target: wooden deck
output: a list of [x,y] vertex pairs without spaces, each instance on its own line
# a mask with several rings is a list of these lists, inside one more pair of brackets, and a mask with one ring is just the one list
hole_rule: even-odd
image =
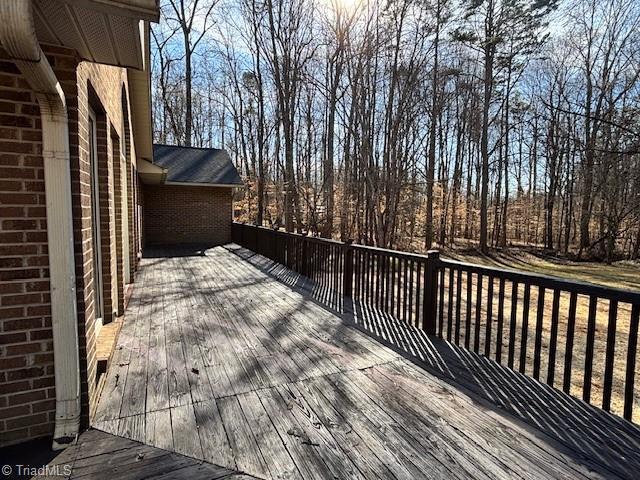
[[[276,276],[261,260],[246,261],[236,249],[219,247],[205,251],[164,252],[145,258],[126,315],[94,422],[97,429],[259,478],[487,478],[593,478],[632,477],[638,472],[640,443],[636,428],[598,417],[591,425],[572,423],[573,434],[583,437],[593,430],[593,438],[605,437],[614,444],[623,440],[630,453],[620,458],[593,452],[588,437],[574,443],[563,441],[561,419],[551,426],[511,415],[515,409],[503,395],[494,406],[490,392],[472,389],[476,373],[467,371],[475,361],[454,350],[445,353],[433,344],[420,348],[423,337],[385,318],[374,327],[370,318],[359,326],[383,337],[404,338],[408,345],[393,351],[342,320],[296,286],[295,274],[279,269]],[[547,396],[534,395],[543,406],[536,410],[555,412]],[[498,369],[479,365],[478,374],[489,369],[495,385]],[[455,362],[468,372],[456,376],[450,372]],[[514,380],[514,396],[522,399],[520,380]],[[426,371],[404,356],[425,362]],[[543,413],[546,422],[554,419]]]
[[[25,458],[10,457],[9,464],[26,466],[28,474],[20,475],[14,470],[14,478],[32,478],[36,480],[61,480],[81,478],[96,480],[135,480],[143,478],[149,480],[248,480],[252,477],[212,464],[96,430],[88,430],[79,437],[77,444],[62,451],[49,454],[52,458],[46,463],[34,463],[28,452]],[[31,476],[32,471],[37,474]]]

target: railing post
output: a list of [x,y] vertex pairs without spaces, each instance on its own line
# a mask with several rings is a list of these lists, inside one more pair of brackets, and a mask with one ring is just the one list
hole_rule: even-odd
[[259,230],[256,224],[255,224],[251,226],[251,227],[253,231],[253,246],[252,251],[258,253],[258,248],[259,240],[258,238]]
[[344,242],[344,257],[343,280],[343,296],[344,314],[351,319],[353,315],[353,301],[352,297],[353,293],[353,252],[352,239],[349,239]]
[[271,229],[267,230],[268,234],[269,242],[269,247],[270,259],[275,262],[276,262],[277,255],[276,250],[276,235],[275,230]]
[[427,253],[424,282],[424,293],[423,328],[428,335],[436,335],[437,295],[437,278],[439,263],[439,250],[429,250]]

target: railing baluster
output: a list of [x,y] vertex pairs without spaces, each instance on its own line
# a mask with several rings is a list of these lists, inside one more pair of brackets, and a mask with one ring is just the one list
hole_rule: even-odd
[[[315,281],[320,284],[321,282],[321,276],[322,267],[321,269],[322,256],[322,252],[320,246],[314,243],[310,244],[312,253],[312,263],[309,277]],[[306,240],[303,240],[303,245],[307,244]],[[306,256],[306,251],[302,250],[304,256]]]
[[394,264],[394,260],[392,256],[387,256],[387,262],[386,260],[387,268],[387,287],[385,291],[385,311],[392,315],[393,313],[393,293],[394,271],[395,271]]
[[[360,263],[359,265],[360,259],[360,251],[354,251],[353,255],[354,261],[354,299],[360,299]],[[345,266],[346,264],[346,257],[345,259]]]
[[520,360],[519,369],[520,373],[525,373],[526,366],[527,352],[528,326],[529,313],[530,305],[530,284],[526,283],[524,288],[523,307],[522,328],[521,333],[520,356]]
[[360,300],[363,304],[363,308],[365,303],[369,303],[369,300],[367,296],[368,288],[367,289],[368,281],[368,262],[367,264],[368,256],[368,252],[364,251],[360,251]]
[[361,302],[364,302],[366,298],[365,288],[366,284],[366,275],[365,258],[366,254],[362,251],[358,252],[359,257],[358,264],[359,268],[358,273],[358,282],[359,280],[358,293],[359,293],[358,297]]
[[388,275],[388,264],[386,256],[382,255],[379,259],[381,263],[381,290],[380,303],[380,307],[383,312],[386,312],[386,295]]
[[411,304],[414,305],[414,319],[412,324],[417,327],[419,326],[420,311],[420,307],[421,281],[421,271],[422,263],[421,261],[417,261],[416,273],[415,280],[416,289],[415,294],[415,301]]
[[358,279],[359,283],[358,290],[358,297],[360,301],[364,302],[366,297],[365,291],[366,279],[366,274],[365,259],[366,253],[362,251],[358,251]]
[[409,324],[413,325],[412,316],[413,318],[413,282],[414,264],[413,260],[406,262],[405,275],[405,281],[403,313],[404,321]]
[[375,304],[376,308],[380,308],[380,303],[381,281],[382,275],[381,264],[381,260],[380,256],[371,256],[375,262],[375,275],[373,281],[375,281]]
[[473,281],[472,283],[473,276],[472,272],[468,270],[467,275],[466,302],[466,310],[465,314],[466,318],[465,323],[465,348],[470,349],[471,329],[471,319],[472,299]]
[[323,263],[323,250],[320,244],[314,244],[315,260],[313,277],[316,282],[320,285],[322,285]]
[[474,335],[474,344],[473,348],[474,352],[478,353],[480,346],[481,315],[482,305],[482,285],[483,279],[482,274],[477,274],[476,298],[475,307],[476,309]]
[[390,273],[389,308],[389,313],[396,318],[399,318],[397,314],[397,309],[399,300],[398,293],[398,286],[400,281],[399,274],[400,268],[400,263],[396,257],[392,256],[389,258],[390,268]]
[[570,301],[567,324],[567,329],[565,353],[565,359],[563,383],[563,392],[570,394],[572,371],[573,346],[574,342],[575,327],[577,300],[577,295],[575,292],[571,292],[570,297]]
[[438,334],[440,338],[443,338],[444,314],[444,296],[445,274],[445,268],[441,268],[440,271],[438,286],[439,290],[438,315]]
[[498,363],[501,363],[502,353],[503,334],[504,312],[505,283],[505,278],[500,278],[499,283],[499,290],[497,326],[496,347],[496,354],[495,358]]
[[320,286],[324,286],[324,282],[325,260],[325,251],[324,247],[320,244],[314,243],[314,244],[317,249],[318,255],[318,264],[316,281]]
[[597,304],[598,298],[594,296],[589,296],[589,307],[587,331],[586,343],[585,362],[583,390],[583,400],[589,403],[591,397],[592,375],[594,347],[596,324]]
[[552,308],[551,326],[549,346],[548,368],[547,383],[552,386],[554,385],[555,373],[556,354],[557,346],[558,326],[559,310],[560,292],[558,289],[554,289]]
[[333,287],[333,266],[334,262],[332,248],[330,245],[327,245],[326,250],[326,287],[325,291],[330,291]]
[[320,279],[320,284],[323,288],[323,292],[329,287],[330,269],[330,252],[328,247],[321,244],[317,244],[320,246],[322,263]]
[[332,257],[331,246],[327,245],[323,247],[324,260],[325,262],[324,275],[323,294],[325,295],[329,292],[332,287]]
[[[337,246],[334,245],[332,248],[334,257],[333,264],[333,271],[334,293],[340,291],[338,290],[342,283],[339,278],[339,267],[341,263],[341,256]],[[344,272],[344,270],[341,271]]]
[[[346,259],[344,254],[341,254],[339,258],[340,260],[339,271],[343,271],[344,268],[346,268]],[[344,286],[342,283],[341,287],[341,291],[344,287]],[[352,283],[354,280],[354,278],[352,278]],[[353,289],[353,284],[352,287]]]
[[400,268],[397,261],[397,258],[391,256],[389,260],[390,266],[390,288],[388,293],[389,301],[389,311],[392,316],[396,311],[396,318],[398,318],[397,313],[398,298],[397,293],[399,283],[398,272]]
[[319,285],[323,285],[323,268],[324,260],[323,249],[320,244],[313,243],[314,247],[314,251],[316,252],[316,260],[314,274],[314,281]]
[[544,313],[545,287],[538,287],[538,294],[536,326],[534,354],[534,362],[533,377],[537,380],[539,379],[540,371],[541,357],[542,335]]
[[453,302],[454,278],[454,269],[449,268],[448,282],[448,293],[447,316],[447,327],[446,325],[447,336],[446,334],[447,341],[451,341],[452,330],[453,322],[453,311],[454,307]]
[[372,305],[374,304],[373,277],[372,272],[373,267],[373,263],[372,254],[369,252],[367,252],[366,263],[367,261],[367,300],[368,304]]
[[627,352],[625,384],[624,399],[624,418],[631,421],[633,417],[633,410],[635,398],[634,391],[634,387],[636,360],[638,337],[638,332],[640,316],[640,304],[633,304],[632,306],[629,333]]
[[[442,283],[438,284],[437,280],[438,276],[438,270],[440,269],[441,280],[444,273],[444,269],[440,268],[439,252],[429,250],[425,265],[423,288],[423,328],[428,335],[436,335],[436,311],[442,309],[442,296],[443,294]],[[437,305],[437,299],[438,287],[440,290],[440,306]]]
[[518,282],[512,282],[511,297],[511,310],[509,332],[508,357],[508,367],[513,369],[514,367],[515,348],[516,338],[517,309],[518,301],[518,292],[519,286]]
[[[336,291],[341,291],[344,287],[344,283],[340,276],[340,272],[344,272],[344,252],[336,246],[334,246],[335,260],[334,265],[335,271],[334,276],[336,284]],[[351,288],[353,291],[353,283]],[[352,267],[353,270],[353,264]]]
[[605,362],[604,385],[602,407],[605,411],[610,411],[611,403],[611,395],[613,376],[616,334],[616,326],[618,303],[616,300],[611,300],[609,304],[609,312],[607,334],[607,341]]
[[487,302],[486,331],[485,340],[485,356],[490,357],[491,346],[492,328],[493,304],[493,298],[494,278],[491,276],[488,277]]
[[405,321],[403,314],[405,298],[404,300],[404,291],[406,284],[406,262],[401,258],[397,258],[396,284],[396,302],[395,306],[396,312],[396,318],[401,321]]
[[336,286],[336,268],[337,255],[335,249],[332,245],[327,246],[328,256],[328,262],[329,266],[328,271],[328,279],[329,291],[335,290]]
[[387,287],[385,291],[385,311],[389,313],[392,317],[393,313],[393,292],[395,283],[394,280],[394,258],[389,256],[386,259],[387,270],[386,271],[386,282]]
[[368,253],[367,257],[368,271],[367,276],[368,274],[368,297],[369,295],[368,301],[370,305],[375,305],[375,293],[374,284],[375,260],[372,253]]
[[331,266],[330,257],[330,248],[327,246],[322,247],[323,264],[322,275],[322,284],[325,290],[330,287],[330,264]]
[[[404,322],[409,322],[409,319],[407,317],[408,293],[409,281],[409,260],[405,259],[401,259],[403,266],[403,273],[401,277],[402,281],[401,283],[402,285],[402,308],[400,308],[400,303],[399,301],[398,313],[398,317],[401,317]],[[402,310],[402,315],[400,313]],[[400,295],[398,298],[400,299]]]
[[388,256],[384,255],[383,260],[383,294],[381,301],[383,306],[382,308],[385,313],[388,313],[389,283],[390,260]]
[[461,304],[462,274],[462,270],[457,270],[456,281],[457,279],[456,288],[456,303],[455,326],[455,344],[458,345],[460,344],[460,331],[461,309]]
[[[342,252],[344,261],[343,270],[342,287],[344,307],[344,312],[347,316],[351,316],[353,313],[353,291],[354,261],[354,251],[350,240],[345,243]],[[336,247],[336,257],[338,259],[338,252]],[[336,272],[338,271],[337,264],[336,266]]]

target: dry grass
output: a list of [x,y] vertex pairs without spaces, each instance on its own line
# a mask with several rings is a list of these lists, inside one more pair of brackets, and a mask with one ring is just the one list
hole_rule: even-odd
[[505,253],[493,253],[488,256],[478,254],[474,252],[467,252],[447,251],[442,257],[466,262],[511,269],[521,270],[575,280],[583,281],[614,288],[620,288],[640,291],[640,263],[628,261],[616,262],[610,265],[597,262],[575,262],[564,259],[536,254],[525,250],[516,249]]

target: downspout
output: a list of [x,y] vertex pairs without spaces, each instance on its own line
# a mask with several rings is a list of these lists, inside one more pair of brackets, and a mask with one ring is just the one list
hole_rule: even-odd
[[56,402],[55,428],[53,440],[53,449],[60,449],[76,442],[80,421],[80,387],[78,333],[74,258],[68,118],[64,93],[37,40],[33,21],[31,0],[1,0],[0,5],[0,43],[24,76],[36,96],[40,109],[42,124],[43,161],[44,165],[51,300],[51,310],[53,335]]

